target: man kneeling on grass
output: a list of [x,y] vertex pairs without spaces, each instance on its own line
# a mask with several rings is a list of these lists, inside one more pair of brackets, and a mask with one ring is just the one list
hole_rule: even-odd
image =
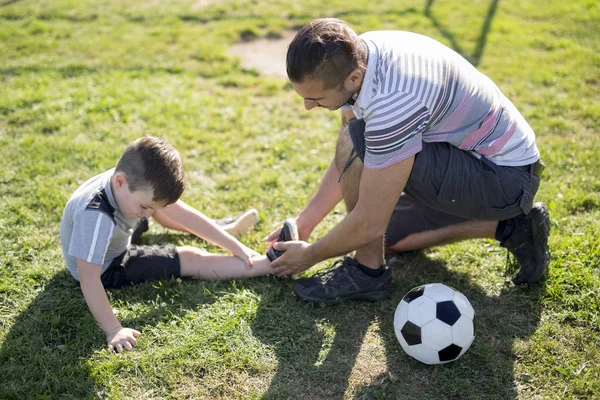
[[[127,147],[116,167],[90,179],[78,188],[68,201],[63,213],[60,232],[63,254],[70,274],[80,282],[82,292],[90,310],[106,335],[108,347],[118,352],[131,350],[141,332],[123,327],[113,313],[104,288],[115,288],[152,279],[186,276],[209,280],[251,277],[272,273],[269,259],[248,248],[203,214],[179,200],[184,188],[184,171],[179,153],[167,142],[154,137],[144,137],[133,142]],[[131,238],[138,221],[151,216],[164,227],[191,233],[220,247],[231,252],[232,256],[212,254],[192,246],[177,247],[171,246],[137,246],[131,244]]]
[[[351,252],[356,253],[339,260],[332,269],[295,281],[292,287],[297,296],[309,302],[334,304],[346,300],[379,300],[391,294],[392,273],[384,259],[384,246],[391,253],[411,251],[468,239],[494,238],[515,257],[519,267],[512,279],[517,284],[532,284],[542,278],[550,261],[548,241],[550,229],[549,210],[542,202],[532,202],[539,187],[544,166],[541,161],[534,131],[517,109],[495,84],[455,51],[428,37],[403,31],[372,31],[359,35],[342,20],[328,18],[313,21],[303,27],[290,44],[287,55],[287,71],[292,87],[302,97],[307,110],[318,108],[341,109],[343,128],[338,137],[336,153],[315,194],[295,219],[300,241],[282,241],[275,230],[266,239],[277,251],[286,253],[271,264],[275,273],[282,276],[299,274],[319,262]],[[318,224],[343,198],[348,215],[325,236],[312,243],[305,242]]]

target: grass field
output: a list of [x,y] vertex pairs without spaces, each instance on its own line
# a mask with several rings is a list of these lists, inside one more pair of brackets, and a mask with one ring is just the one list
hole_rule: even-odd
[[[0,399],[52,398],[361,399],[600,399],[600,131],[600,4],[595,0],[501,1],[431,0],[327,1],[184,0],[158,1],[0,0],[0,355]],[[534,128],[547,169],[537,200],[547,202],[552,214],[551,246],[553,258],[547,279],[530,287],[515,287],[504,278],[505,252],[491,240],[472,241],[405,255],[394,266],[394,296],[376,304],[354,303],[330,307],[311,307],[294,298],[289,283],[272,277],[217,283],[189,280],[160,281],[108,292],[112,306],[123,323],[144,333],[134,351],[118,355],[106,351],[104,336],[89,312],[76,282],[65,271],[58,235],[61,212],[68,197],[84,180],[113,166],[128,142],[147,133],[168,138],[182,152],[189,185],[182,198],[213,218],[237,213],[251,206],[259,209],[262,218],[255,232],[242,237],[245,244],[264,252],[262,238],[286,217],[295,215],[314,191],[333,154],[340,116],[323,110],[307,112],[285,79],[262,77],[228,55],[228,47],[241,40],[277,36],[322,15],[343,18],[360,32],[376,29],[404,29],[430,35],[460,52],[487,74],[518,107]],[[410,287],[429,282],[443,282],[465,293],[476,310],[477,337],[470,351],[457,363],[432,367],[423,365],[404,354],[395,337],[392,322],[395,306]],[[219,250],[193,237],[166,231],[153,225],[145,243],[193,244],[211,251]],[[313,240],[326,233],[345,215],[340,205],[314,232]]]

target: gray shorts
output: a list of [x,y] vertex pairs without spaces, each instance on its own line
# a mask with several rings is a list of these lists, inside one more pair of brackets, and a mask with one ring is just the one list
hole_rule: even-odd
[[126,285],[139,283],[150,280],[176,277],[180,277],[180,261],[176,246],[166,246],[148,245],[144,246],[130,245],[127,250],[114,260],[106,271],[101,276],[101,280],[105,288],[118,288]]
[[[468,220],[488,220],[497,221],[509,219],[521,214],[529,212],[540,183],[540,178],[534,175],[532,166],[509,167],[496,165],[484,157],[478,158],[470,152],[459,149],[448,143],[423,143],[421,151],[416,154],[414,164],[408,181],[391,217],[386,234],[386,245],[391,245],[412,233],[436,229]],[[350,135],[360,158],[364,160],[364,122],[360,120],[352,120],[349,125]]]

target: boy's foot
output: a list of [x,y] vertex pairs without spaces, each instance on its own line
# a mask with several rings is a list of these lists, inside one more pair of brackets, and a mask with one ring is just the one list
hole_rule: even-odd
[[350,256],[336,261],[331,268],[307,278],[297,279],[292,286],[294,293],[299,297],[308,302],[331,304],[337,304],[346,300],[359,300],[376,301],[391,295],[391,285],[392,277],[391,270],[388,265],[384,264],[379,276],[371,276],[362,269],[367,268]]
[[502,242],[501,246],[506,248],[512,253],[521,267],[513,278],[515,284],[533,283],[539,280],[545,273],[550,260],[550,255],[548,241],[550,226],[549,211],[543,202],[534,203],[529,215],[522,214],[512,219],[513,229],[509,237]]
[[[294,218],[289,218],[284,221],[283,226],[279,235],[276,242],[294,241],[299,240],[299,237],[296,223]],[[272,247],[266,254],[271,262],[281,256],[285,251],[276,250]]]
[[141,235],[149,229],[149,223],[147,218],[146,217],[142,217],[138,222],[132,234],[131,239],[131,244],[141,244]]
[[215,223],[221,227],[231,235],[237,238],[248,232],[253,229],[256,225],[258,221],[259,217],[258,213],[256,209],[249,209],[249,210],[240,215],[236,217],[229,217],[215,220]]

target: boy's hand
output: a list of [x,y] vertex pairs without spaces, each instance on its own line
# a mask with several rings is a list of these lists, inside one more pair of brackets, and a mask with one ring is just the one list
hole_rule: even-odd
[[123,351],[123,349],[130,351],[136,343],[137,339],[135,339],[141,335],[139,331],[132,329],[119,326],[106,334],[107,341],[109,349],[119,353]]
[[256,256],[260,256],[260,254],[253,250],[245,246],[241,246],[240,248],[232,252],[232,254],[238,258],[240,258],[245,263],[245,267],[248,269],[252,269],[253,263],[253,262],[252,258]]

